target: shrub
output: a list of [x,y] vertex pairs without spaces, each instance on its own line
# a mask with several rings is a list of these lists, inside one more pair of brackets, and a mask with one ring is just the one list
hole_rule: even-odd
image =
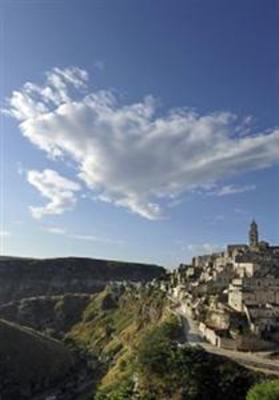
[[266,382],[257,384],[252,388],[249,391],[247,395],[246,400],[278,400],[279,398],[279,380],[272,380]]
[[153,395],[154,399],[197,400],[236,400],[244,399],[248,390],[256,381],[256,374],[223,357],[213,355],[207,353],[201,348],[188,346],[184,347],[179,347],[171,338],[173,332],[169,325],[164,324],[146,336],[139,347],[137,360],[138,364],[140,393],[144,399],[146,394]]

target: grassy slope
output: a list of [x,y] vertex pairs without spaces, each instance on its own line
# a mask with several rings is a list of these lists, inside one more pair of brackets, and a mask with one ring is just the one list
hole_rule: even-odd
[[[27,393],[35,387],[46,387],[63,379],[73,365],[73,359],[71,355],[64,345],[53,339],[51,339],[32,330],[0,319],[0,372],[1,380],[0,385],[1,389],[0,392],[5,395],[3,398],[11,398],[17,393]],[[5,397],[6,390],[8,394],[11,389],[11,394]]]
[[142,288],[139,291],[134,289],[127,290],[123,293],[115,297],[107,290],[95,296],[87,308],[84,313],[82,322],[74,327],[69,336],[80,345],[84,346],[91,352],[98,354],[104,365],[109,366],[102,380],[100,386],[102,390],[110,391],[122,381],[129,377],[133,372],[133,364],[136,349],[142,338],[151,328],[165,319],[166,317],[165,307],[167,303],[165,295],[159,290],[155,290]]

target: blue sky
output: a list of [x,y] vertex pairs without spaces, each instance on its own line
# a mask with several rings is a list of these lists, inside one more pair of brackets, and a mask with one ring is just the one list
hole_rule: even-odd
[[279,243],[278,189],[279,155],[279,48],[279,6],[277,1],[246,0],[242,1],[159,0],[47,1],[1,0],[1,107],[6,110],[1,116],[2,156],[1,252],[5,254],[42,257],[72,255],[143,261],[172,266],[188,260],[195,254],[220,248],[227,243],[246,241],[248,225],[253,217],[258,221],[263,237],[271,242]]

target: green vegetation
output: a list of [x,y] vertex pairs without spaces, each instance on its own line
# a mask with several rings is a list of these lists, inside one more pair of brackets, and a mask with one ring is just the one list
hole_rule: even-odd
[[142,399],[148,398],[153,400],[157,399],[190,400],[220,400],[225,398],[229,400],[238,400],[243,399],[249,388],[256,380],[256,375],[235,363],[225,358],[206,353],[203,349],[188,346],[184,347],[180,347],[173,343],[169,334],[170,331],[164,327],[159,327],[143,340],[138,354],[139,390]]
[[184,400],[220,400],[225,398],[229,400],[243,400],[249,388],[255,383],[258,378],[256,374],[225,358],[209,354],[199,348],[177,346],[177,340],[179,336],[179,325],[174,318],[168,318],[146,332],[139,344],[135,347],[133,356],[123,366],[120,362],[113,369],[122,367],[126,373],[121,376],[110,385],[101,385],[94,400]]
[[246,398],[248,400],[278,400],[279,398],[279,380],[272,380],[266,382],[257,384],[251,389],[250,389]]
[[[37,333],[33,330],[4,322],[0,324],[0,377],[7,377],[3,381],[11,391],[4,399],[30,398],[34,388],[42,391],[67,377],[67,385],[65,390],[69,391],[69,381],[73,382],[73,391],[79,385],[78,378],[84,376],[85,381],[96,383],[96,389],[88,400],[221,400],[244,400],[250,387],[259,382],[259,375],[244,368],[226,358],[206,353],[203,349],[183,345],[183,332],[179,319],[171,313],[168,297],[156,286],[137,286],[132,284],[122,285],[112,284],[100,293],[81,297],[76,295],[60,296],[20,302],[24,307],[26,319],[37,328],[55,335],[61,334],[64,344]],[[7,316],[13,314],[14,304],[5,309]],[[77,358],[84,361],[72,367]],[[261,397],[247,397],[247,400],[257,400]],[[16,384],[11,381],[11,371],[16,380]],[[72,376],[78,370],[77,379]],[[1,357],[6,351],[7,359]],[[3,386],[2,380],[0,386],[0,394]],[[28,318],[31,314],[37,318]],[[273,397],[262,399],[273,400]]]
[[97,354],[103,369],[103,374],[100,380],[94,400],[221,400],[243,400],[251,386],[259,380],[259,375],[225,358],[206,353],[203,349],[180,345],[182,330],[178,319],[168,311],[168,302],[165,295],[158,289],[150,287],[138,289],[130,288],[110,288],[95,296],[84,312],[82,321],[74,327],[68,337],[80,346],[85,347],[89,352]]
[[132,286],[124,290],[123,288],[108,288],[102,292],[93,296],[93,299],[84,311],[82,320],[79,324],[75,325],[68,336],[80,345],[97,354],[105,359],[111,359],[121,353],[128,351],[132,344],[140,339],[140,336],[144,329],[158,322],[163,316],[166,303],[166,299],[163,293],[159,290],[152,290],[152,297],[150,290],[144,288],[137,290]]
[[142,338],[150,329],[163,321],[167,318],[166,307],[168,302],[165,295],[159,289],[151,288],[144,288],[136,289],[134,285],[126,288],[120,287],[111,287],[96,295],[84,311],[82,321],[74,327],[67,336],[68,341],[70,339],[80,346],[86,349],[89,353],[97,355],[101,363],[103,370],[103,377],[100,382],[98,396],[106,395],[113,396],[117,391],[124,392],[131,389],[131,380],[135,371],[135,363],[137,350]]

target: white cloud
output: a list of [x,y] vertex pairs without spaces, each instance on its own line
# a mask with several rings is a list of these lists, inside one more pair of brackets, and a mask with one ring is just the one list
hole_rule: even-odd
[[8,231],[4,230],[0,230],[0,238],[7,238],[11,236],[11,233]]
[[223,196],[236,194],[252,191],[256,189],[256,186],[254,185],[247,185],[241,186],[231,185],[227,185],[220,188],[219,188],[215,191],[208,193],[212,195]]
[[242,136],[241,128],[248,122],[239,121],[235,115],[227,112],[219,112],[202,115],[189,110],[176,110],[163,115],[157,115],[154,98],[149,97],[137,103],[121,105],[110,91],[99,91],[77,97],[77,91],[84,91],[88,77],[86,72],[76,68],[61,70],[56,68],[47,74],[46,85],[40,86],[30,83],[26,84],[21,91],[14,92],[9,101],[9,114],[18,119],[20,130],[33,144],[53,157],[68,157],[75,162],[79,171],[79,176],[100,200],[110,202],[118,206],[126,207],[131,211],[149,219],[156,219],[162,216],[161,199],[166,198],[171,199],[186,192],[213,184],[226,178],[251,170],[269,167],[279,162],[279,129],[268,132]]
[[64,228],[56,227],[42,227],[42,231],[43,230],[49,233],[57,235],[64,235],[66,234],[66,230]]
[[119,240],[104,238],[92,235],[76,234],[69,234],[68,237],[69,238],[77,240],[87,241],[91,242],[95,242],[111,244],[123,244],[126,242],[124,241],[119,239]]
[[55,68],[51,71],[46,73],[46,85],[42,86],[29,82],[25,83],[21,91],[13,91],[12,95],[9,100],[9,109],[3,111],[21,121],[38,117],[43,114],[49,112],[51,108],[71,101],[70,92],[70,88],[79,89],[85,88],[88,77],[87,72],[76,67],[63,69]]
[[45,215],[62,214],[66,210],[71,209],[75,205],[76,201],[75,192],[80,191],[80,185],[60,175],[55,171],[50,169],[46,169],[41,172],[34,170],[28,171],[27,178],[28,182],[36,188],[40,192],[42,196],[50,200],[45,206],[39,207],[30,206],[30,210],[33,217],[39,219]]

